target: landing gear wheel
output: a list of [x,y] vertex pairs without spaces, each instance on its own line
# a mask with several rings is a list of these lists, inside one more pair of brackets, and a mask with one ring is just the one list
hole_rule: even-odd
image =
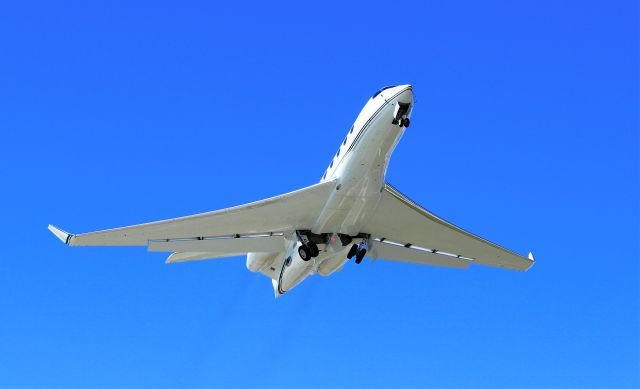
[[303,261],[307,261],[311,259],[312,255],[310,250],[307,246],[303,245],[298,248],[298,252],[300,257]]
[[410,119],[408,118],[403,118],[401,122],[401,126],[407,128],[410,126]]
[[307,246],[309,249],[312,257],[317,257],[319,254],[319,250],[317,245],[313,242],[308,242]]
[[347,259],[351,259],[357,253],[358,245],[356,244],[354,244],[350,249],[347,255]]
[[359,250],[356,256],[355,262],[356,264],[360,264],[365,256],[367,251],[366,249],[362,249],[360,250]]

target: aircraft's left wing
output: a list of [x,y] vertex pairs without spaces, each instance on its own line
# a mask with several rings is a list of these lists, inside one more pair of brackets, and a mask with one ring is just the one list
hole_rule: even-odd
[[280,242],[279,233],[310,228],[324,205],[330,193],[335,187],[335,181],[327,181],[286,194],[240,206],[184,217],[82,234],[70,234],[50,225],[49,229],[67,245],[76,246],[147,246],[154,251],[181,251],[174,248],[179,246],[183,251],[200,252],[210,251],[235,253],[270,250]]

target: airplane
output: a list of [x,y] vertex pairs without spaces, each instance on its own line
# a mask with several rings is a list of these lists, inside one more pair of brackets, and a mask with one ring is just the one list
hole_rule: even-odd
[[70,234],[50,224],[48,229],[64,243],[71,246],[146,246],[151,252],[170,252],[165,263],[171,263],[245,255],[248,270],[261,273],[272,280],[275,297],[282,296],[312,274],[328,276],[341,270],[347,261],[353,259],[359,265],[366,256],[372,260],[383,259],[408,263],[460,268],[475,264],[525,271],[535,263],[532,253],[525,257],[464,230],[432,213],[411,200],[384,180],[390,156],[409,124],[414,104],[414,93],[411,85],[385,86],[372,95],[360,113],[318,183],[296,191],[244,205],[183,217],[124,227],[80,234]]

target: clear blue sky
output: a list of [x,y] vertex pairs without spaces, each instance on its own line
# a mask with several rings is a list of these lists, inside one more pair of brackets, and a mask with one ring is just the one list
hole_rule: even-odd
[[[420,2],[309,3],[177,2],[35,2],[6,2],[0,10],[0,162],[2,221],[0,228],[0,386],[139,386],[434,387],[632,387],[640,385],[639,370],[638,5],[628,1]],[[392,157],[387,179],[417,202],[459,225],[521,253],[535,251],[537,263],[527,274],[477,266],[465,271],[395,263],[350,264],[330,278],[312,277],[284,297],[275,301],[269,279],[246,271],[243,257],[165,266],[164,255],[137,248],[67,248],[45,229],[49,222],[76,233],[214,210],[283,193],[317,182],[343,137],[369,96],[383,85],[413,83],[417,99],[411,125]]]

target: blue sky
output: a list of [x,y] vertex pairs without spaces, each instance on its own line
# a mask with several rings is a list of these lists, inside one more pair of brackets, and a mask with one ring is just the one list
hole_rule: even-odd
[[[638,3],[593,1],[309,3],[115,2],[36,2],[5,3],[0,11],[0,106],[2,202],[0,277],[0,386],[293,387],[638,387],[639,346]],[[275,301],[269,279],[246,271],[243,257],[165,266],[164,255],[137,248],[67,248],[45,230],[49,222],[75,233],[191,214],[254,201],[316,183],[368,97],[383,85],[413,83],[417,99],[411,125],[393,155],[387,179],[421,205],[459,225],[521,253],[535,251],[537,263],[527,274],[477,266],[465,271],[395,263],[350,264],[330,278],[312,277],[284,297]]]

